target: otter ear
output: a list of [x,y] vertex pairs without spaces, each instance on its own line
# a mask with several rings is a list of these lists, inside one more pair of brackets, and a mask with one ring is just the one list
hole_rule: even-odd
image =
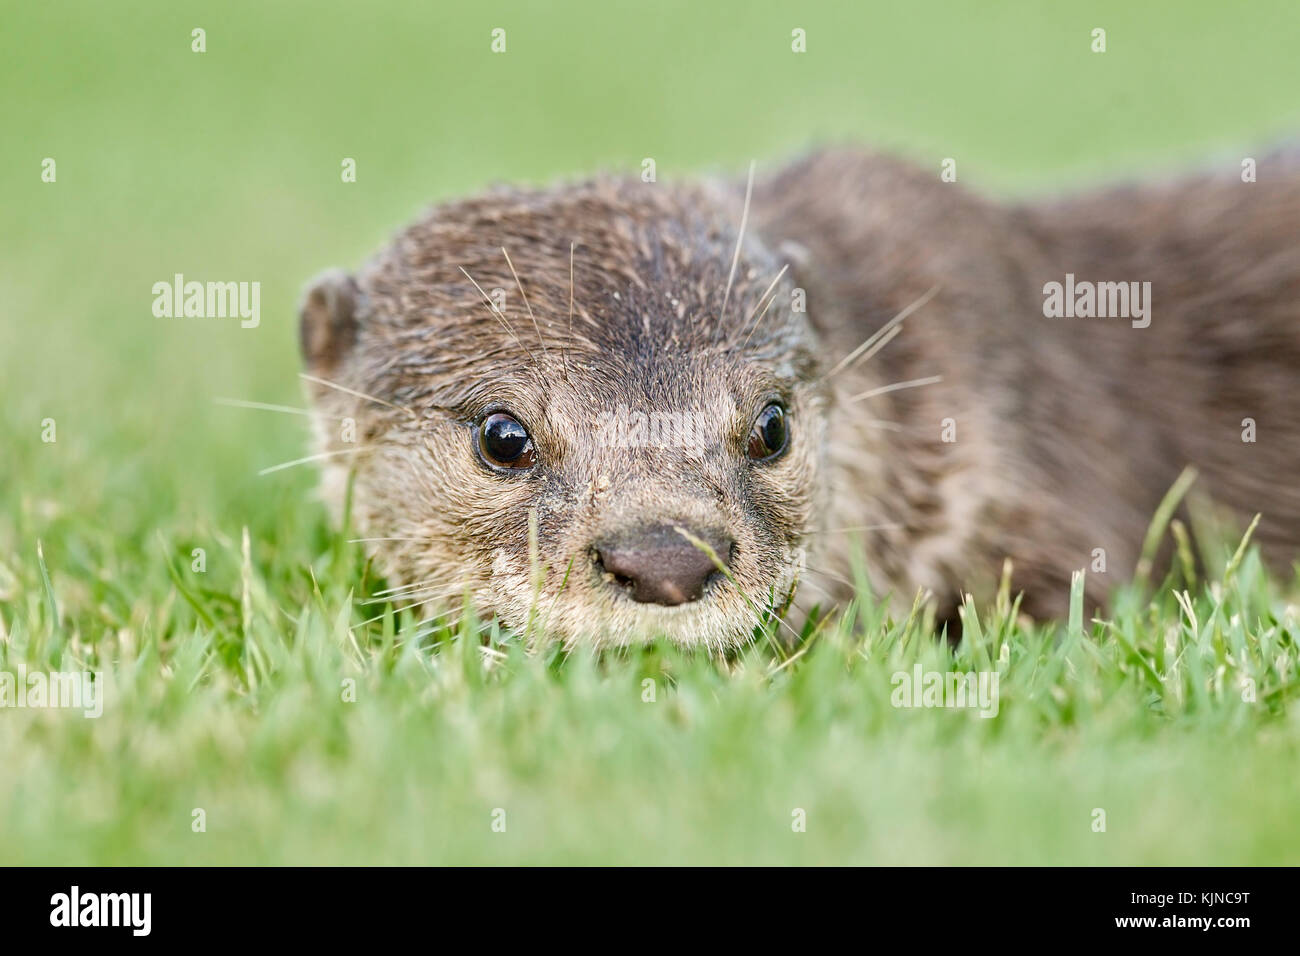
[[306,366],[313,373],[330,373],[350,351],[356,339],[361,293],[354,279],[340,270],[330,270],[313,280],[304,295],[300,309],[300,344]]

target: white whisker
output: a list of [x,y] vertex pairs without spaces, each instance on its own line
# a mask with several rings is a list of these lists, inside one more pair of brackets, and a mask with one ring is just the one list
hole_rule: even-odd
[[461,266],[460,270],[479,292],[493,317],[500,323],[505,330],[529,356],[535,364],[535,357],[510,326],[476,280]]
[[811,534],[827,534],[857,532],[867,532],[871,531],[900,529],[906,526],[900,523],[883,523],[881,524],[831,529],[819,529],[807,532]]
[[275,472],[299,465],[343,455],[352,454],[372,450],[368,445],[362,447],[324,452],[285,462],[262,469],[258,473],[259,477]]
[[393,596],[405,592],[409,592],[438,586],[436,583],[437,579],[431,578],[422,581],[396,586],[378,591],[374,592],[376,596]]
[[516,283],[538,337],[544,354],[550,357],[546,345],[535,316],[532,310],[521,282],[506,248],[502,245],[501,249]]
[[826,378],[830,378],[858,360],[864,353],[903,322],[910,315],[929,302],[939,290],[940,286],[936,284],[920,297],[912,302],[876,331],[827,373]]
[[866,343],[870,346],[862,353],[854,364],[860,364],[865,363],[877,354],[902,332],[902,325],[898,324],[891,328],[881,337],[873,343]]
[[274,404],[219,397],[214,397],[214,403],[225,406],[279,412],[289,414],[294,414],[311,417],[314,413],[309,409]]
[[821,569],[805,563],[804,567],[809,571],[840,583],[851,588],[856,589],[857,585],[845,578],[832,572]]
[[932,376],[928,377],[895,383],[866,391],[847,399],[845,404],[850,404],[880,395],[900,390],[914,388],[937,383],[942,381],[942,376]]
[[382,597],[378,596],[357,602],[363,606],[387,603],[400,604],[404,607],[418,605],[414,603],[404,604],[415,598],[424,598],[419,604],[428,603],[442,598],[449,599],[463,595],[463,588],[459,586],[434,586],[427,588],[415,589],[399,594],[390,594]]
[[740,255],[747,224],[756,166],[756,161],[751,161],[749,169],[742,217],[723,302],[719,315],[720,325],[724,318]]
[[306,373],[298,373],[301,378],[375,403],[404,412],[418,421],[419,417],[412,409],[385,400]]
[[756,303],[754,311],[757,315],[756,320],[752,312],[747,324],[752,320],[749,330],[742,344],[742,350],[747,344],[774,300],[775,296],[763,307],[762,312],[758,314],[758,305],[762,303],[772,291],[788,269],[790,264],[785,263]]
[[[433,617],[422,619],[418,624],[423,625],[439,621],[462,609],[452,608]],[[385,612],[352,626],[349,630],[352,631],[383,619],[387,612]],[[436,597],[403,606],[400,610],[418,607],[442,599],[441,597]]]

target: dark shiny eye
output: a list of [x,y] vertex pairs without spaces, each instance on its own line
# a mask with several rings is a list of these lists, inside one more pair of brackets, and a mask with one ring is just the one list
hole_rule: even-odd
[[773,403],[766,406],[756,419],[748,438],[747,449],[747,456],[754,460],[765,460],[775,458],[786,450],[789,439],[789,430],[786,411],[781,405]]
[[532,467],[536,461],[536,452],[531,438],[525,427],[509,414],[497,412],[485,418],[478,430],[478,447],[483,460],[494,468],[521,471]]

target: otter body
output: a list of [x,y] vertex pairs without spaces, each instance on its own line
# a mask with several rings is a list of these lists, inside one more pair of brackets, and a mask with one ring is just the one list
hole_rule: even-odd
[[[861,437],[832,447],[842,452],[834,520],[848,526],[901,525],[864,535],[869,567],[880,586],[908,593],[927,586],[942,603],[957,600],[956,590],[986,591],[1008,556],[1031,615],[1063,614],[1072,570],[1090,567],[1104,550],[1105,574],[1089,574],[1090,597],[1101,602],[1109,586],[1132,577],[1147,527],[1160,500],[1188,464],[1199,469],[1198,487],[1243,517],[1263,512],[1257,540],[1282,571],[1300,550],[1300,166],[1277,162],[1270,181],[1243,184],[1234,174],[1087,194],[1067,201],[1028,205],[994,205],[918,171],[857,153],[818,154],[775,178],[759,207],[759,232],[789,237],[805,247],[811,314],[830,355],[840,356],[931,288],[938,291],[905,322],[896,339],[837,384],[836,394],[858,394],[894,382],[941,377],[941,381],[871,399],[871,415],[903,427],[876,427],[850,412]],[[1067,284],[1067,275],[1081,283],[1150,283],[1145,317],[1046,317],[1046,286]],[[870,479],[874,492],[851,494]]]
[[[1208,495],[1244,516],[1263,511],[1258,541],[1282,568],[1300,549],[1300,247],[1300,176],[1292,172],[1255,183],[1206,179],[1034,205],[997,205],[884,156],[835,150],[814,155],[746,188],[731,182],[677,186],[606,179],[541,191],[508,191],[442,207],[411,227],[354,277],[330,273],[307,293],[300,327],[327,465],[325,496],[340,505],[348,471],[355,471],[354,515],[384,571],[414,602],[464,596],[513,627],[536,626],[572,643],[621,644],[662,636],[715,649],[740,643],[802,591],[801,603],[848,597],[852,551],[860,548],[873,587],[907,602],[925,588],[946,614],[965,592],[988,593],[1008,557],[1030,614],[1061,613],[1072,573],[1104,553],[1107,573],[1088,577],[1094,600],[1133,573],[1151,514],[1184,467],[1196,465]],[[1069,314],[1089,309],[1073,292],[1091,283],[1118,317],[1056,317],[1069,289]],[[360,425],[361,441],[349,446],[337,425],[348,418]]]

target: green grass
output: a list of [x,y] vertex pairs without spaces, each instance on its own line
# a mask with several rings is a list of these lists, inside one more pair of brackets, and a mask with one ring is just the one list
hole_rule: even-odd
[[[49,710],[0,711],[1,859],[20,863],[481,862],[1264,863],[1293,862],[1300,853],[1300,828],[1291,801],[1300,761],[1296,722],[1298,609],[1282,603],[1249,549],[1226,581],[1203,586],[1166,580],[1150,602],[1130,588],[1113,619],[1086,621],[1079,587],[1068,622],[1044,628],[1020,619],[1005,592],[991,608],[966,607],[964,642],[954,651],[935,639],[925,616],[894,622],[868,599],[822,627],[792,656],[761,640],[732,662],[711,661],[660,646],[620,655],[525,651],[522,642],[467,622],[424,629],[410,615],[361,600],[367,573],[357,547],[294,512],[263,532],[245,555],[241,535],[217,540],[205,576],[191,573],[188,543],[154,541],[140,561],[165,570],[133,579],[130,593],[92,569],[71,569],[86,593],[52,596],[35,555],[14,570],[0,668],[105,670],[107,697],[102,718]],[[992,720],[967,710],[894,708],[892,675],[919,664],[927,671],[997,670],[1000,708]],[[93,631],[59,618],[72,600],[93,607]],[[195,808],[206,813],[206,833],[190,830]],[[795,809],[806,812],[806,833],[791,830]],[[1096,808],[1106,812],[1106,832],[1092,830]],[[505,810],[505,833],[491,828],[497,808]]]
[[[936,643],[925,619],[891,620],[867,594],[788,660],[764,639],[728,663],[659,648],[612,657],[525,651],[498,633],[485,649],[468,623],[433,632],[387,610],[350,534],[329,528],[305,467],[258,478],[258,469],[306,453],[300,419],[215,404],[218,397],[301,405],[292,308],[304,279],[327,265],[354,265],[425,203],[504,179],[537,181],[656,158],[661,178],[783,157],[821,139],[853,139],[891,146],[928,163],[954,155],[962,181],[998,192],[1044,191],[1268,144],[1297,130],[1293,3],[1098,4],[1084,13],[1032,4],[678,4],[430,5],[274,4],[13,6],[0,33],[0,183],[0,669],[102,669],[109,689],[104,715],[0,709],[0,863],[455,862],[1289,863],[1299,859],[1296,581],[1269,579],[1253,551],[1210,550],[1211,579],[1134,582],[1099,620],[1079,603],[1062,623],[1021,621],[1010,596],[968,611],[963,645]],[[194,277],[262,281],[262,326],[152,318],[150,285],[178,271]],[[892,674],[922,668],[999,671],[1000,714],[892,707]],[[1095,25],[1108,28],[1110,53],[1082,53]],[[510,53],[490,58],[487,31],[507,27]],[[789,29],[809,29],[809,54],[788,54]],[[339,183],[341,157],[358,158],[359,182]],[[208,29],[208,54],[189,53],[191,27]],[[42,157],[58,159],[58,183],[40,183]],[[791,832],[794,809],[807,811],[807,832]],[[56,420],[57,442],[40,440],[44,419]],[[193,809],[206,811],[206,833],[191,831]],[[506,810],[506,833],[492,831],[494,808]],[[206,572],[191,570],[194,548],[206,551]],[[1093,832],[1094,808],[1106,810],[1106,832]]]

